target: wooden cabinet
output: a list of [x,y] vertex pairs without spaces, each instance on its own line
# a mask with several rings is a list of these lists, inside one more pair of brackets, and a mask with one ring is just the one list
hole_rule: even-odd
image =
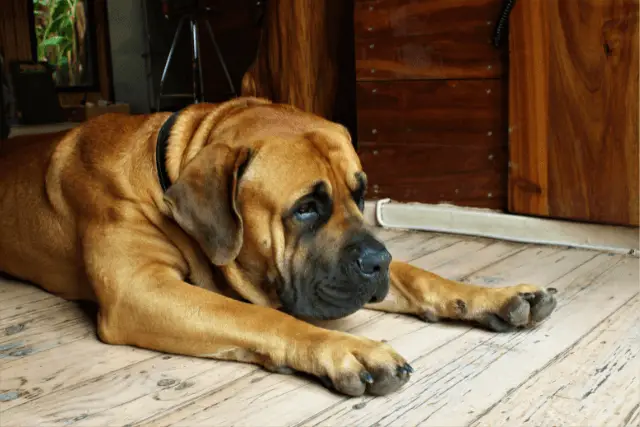
[[396,200],[429,202],[454,201],[459,205],[502,208],[506,201],[507,158],[506,135],[506,115],[502,107],[504,103],[501,81],[496,79],[482,80],[458,80],[372,81],[358,83],[357,92],[358,106],[358,150],[370,183],[370,193],[374,198],[389,197]]
[[491,43],[492,34],[503,4],[503,0],[355,0],[354,24],[355,30],[356,84],[358,127],[358,150],[370,183],[369,197],[374,199],[388,197],[398,201],[431,203],[448,202],[460,205],[507,209],[507,123],[506,49],[496,49]]
[[447,202],[459,205],[503,209],[515,213],[612,224],[638,225],[639,102],[638,91],[638,0],[517,0],[509,21],[509,49],[497,49],[490,43],[504,0],[355,0],[355,40],[358,131],[358,150],[370,179],[372,199],[389,197],[397,201],[431,203]]
[[638,169],[639,109],[638,26],[639,0],[525,0],[517,2],[510,19],[509,146],[510,151],[509,210],[516,213],[613,224],[638,225],[639,185]]
[[496,49],[490,44],[493,28],[501,10],[502,0],[355,0],[356,70],[358,79],[367,80],[485,78],[499,78],[503,72],[503,61],[506,51]]

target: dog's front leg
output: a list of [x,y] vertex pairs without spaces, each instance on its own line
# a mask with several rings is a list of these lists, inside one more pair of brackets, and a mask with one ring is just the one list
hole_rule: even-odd
[[182,281],[180,267],[174,267],[165,249],[145,238],[146,256],[132,250],[125,254],[120,240],[118,256],[108,249],[99,250],[97,245],[95,254],[88,257],[90,276],[99,304],[98,334],[105,343],[135,346],[170,353],[244,362],[255,363],[275,372],[300,371],[316,376],[341,393],[357,396],[367,392],[378,396],[398,390],[408,380],[411,369],[405,360],[386,344],[340,332],[319,328],[276,310],[234,300],[189,284]]
[[437,275],[403,262],[392,262],[390,269],[390,290],[385,300],[379,303],[368,305],[367,308],[384,311],[417,315],[423,319],[432,322],[442,319],[466,320],[476,322],[494,331],[507,331],[519,327],[530,327],[548,317],[556,306],[555,291],[551,288],[546,290],[532,285],[522,285],[494,288],[466,284],[445,279]]

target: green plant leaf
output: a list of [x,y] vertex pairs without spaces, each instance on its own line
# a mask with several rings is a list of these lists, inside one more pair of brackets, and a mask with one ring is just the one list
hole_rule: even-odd
[[65,42],[65,38],[61,36],[53,36],[49,38],[44,40],[39,44],[43,47],[45,47],[59,45]]

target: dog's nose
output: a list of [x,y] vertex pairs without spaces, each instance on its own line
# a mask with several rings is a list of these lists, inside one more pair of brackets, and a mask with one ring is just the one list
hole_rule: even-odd
[[384,245],[372,237],[370,239],[366,239],[362,244],[360,248],[360,252],[357,261],[358,267],[363,274],[372,275],[387,270],[391,262],[391,256]]

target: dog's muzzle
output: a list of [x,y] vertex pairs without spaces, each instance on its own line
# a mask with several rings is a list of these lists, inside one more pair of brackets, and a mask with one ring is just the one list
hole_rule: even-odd
[[299,318],[327,320],[341,318],[353,313],[368,303],[381,302],[386,296],[389,289],[389,268],[392,258],[384,245],[369,233],[362,231],[352,236],[336,255],[331,256],[321,253],[309,260],[309,264],[295,279],[295,283],[279,294],[285,311]]
[[345,260],[348,266],[348,270],[355,276],[354,280],[361,281],[371,294],[370,299],[365,302],[374,303],[382,301],[387,295],[389,287],[389,268],[392,258],[385,246],[371,235],[367,233],[362,236],[357,243],[349,245],[345,248],[346,255]]

